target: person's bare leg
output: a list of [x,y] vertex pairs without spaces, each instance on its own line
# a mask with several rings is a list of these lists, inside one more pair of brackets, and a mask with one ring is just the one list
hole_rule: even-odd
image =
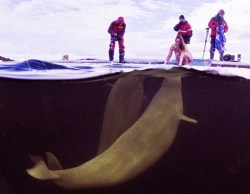
[[181,52],[179,63],[179,66],[181,66],[183,62],[183,57],[184,59],[185,53],[183,52]]

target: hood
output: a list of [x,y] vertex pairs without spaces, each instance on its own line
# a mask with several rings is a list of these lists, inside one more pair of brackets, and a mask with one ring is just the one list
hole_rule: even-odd
[[124,18],[122,17],[118,17],[118,20],[117,18],[116,23],[123,24],[124,22]]

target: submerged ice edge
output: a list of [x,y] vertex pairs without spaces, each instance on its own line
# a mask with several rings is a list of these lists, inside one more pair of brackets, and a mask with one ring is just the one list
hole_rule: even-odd
[[[97,60],[85,61],[81,60],[61,61],[46,61],[34,60],[30,60],[19,63],[16,62],[0,63],[0,77],[5,78],[23,79],[32,80],[53,80],[74,79],[78,79],[95,78],[95,77],[118,73],[123,73],[130,72],[135,70],[158,69],[163,69],[168,70],[174,68],[180,68],[172,60],[170,64],[163,64],[158,60],[143,60],[139,59],[135,60],[131,60],[130,59],[131,63],[127,62],[123,64],[116,63],[116,62],[112,65],[102,60]],[[213,65],[209,64],[209,60],[205,60],[195,59],[192,64],[183,66],[181,68],[198,70],[206,73],[219,75],[224,76],[237,76],[245,78],[250,80],[250,64],[241,63],[237,62],[224,62],[214,61]]]
[[[72,63],[53,63],[45,61],[35,60],[30,60],[19,63],[8,63],[0,64],[0,77],[9,78],[39,80],[53,80],[74,79],[95,78],[95,77],[117,73],[123,73],[130,72],[136,70],[141,70],[159,68],[164,68],[161,66],[152,66],[148,64],[138,64],[134,63],[116,64],[111,65],[108,63],[103,63],[101,60],[97,63],[76,63],[78,62]],[[171,68],[170,66],[166,66],[167,69]]]
[[174,67],[172,66],[166,66],[165,68],[158,66],[145,66],[143,67],[132,68],[120,67],[119,68],[113,67],[109,67],[103,68],[105,67],[94,68],[92,71],[86,70],[36,70],[19,72],[7,71],[0,70],[0,77],[5,78],[19,79],[32,80],[59,80],[80,79],[93,78],[101,76],[110,75],[118,73],[126,73],[131,72],[136,70],[157,69],[164,69],[168,70]]

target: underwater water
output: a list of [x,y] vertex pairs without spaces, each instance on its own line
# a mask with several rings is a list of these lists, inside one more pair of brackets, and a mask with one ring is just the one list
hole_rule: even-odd
[[[249,118],[250,106],[250,81],[244,77],[215,75],[191,69],[177,68],[158,68],[138,67],[134,70],[137,64],[129,64],[125,66],[114,66],[106,68],[102,66],[96,70],[94,65],[63,65],[46,65],[46,69],[30,70],[27,64],[17,65],[13,63],[12,70],[0,69],[5,72],[0,80],[0,184],[0,193],[163,193],[248,193],[250,189],[250,122]],[[26,171],[32,168],[37,161],[43,161],[57,178],[52,178],[48,176],[41,178],[47,171]],[[92,77],[87,73],[85,77],[82,72],[93,72]],[[51,153],[57,160],[50,157],[47,152]],[[77,170],[72,172],[74,166]],[[77,73],[72,73],[77,69]]]

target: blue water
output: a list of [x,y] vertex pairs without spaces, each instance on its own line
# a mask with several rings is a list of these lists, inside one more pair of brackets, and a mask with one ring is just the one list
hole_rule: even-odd
[[[174,60],[169,63],[171,64],[163,64],[163,61],[157,60],[129,60],[125,64],[115,63],[111,65],[108,61],[102,60],[84,60],[62,61],[46,61],[31,59],[26,61],[20,62],[4,62],[0,63],[0,77],[6,78],[40,80],[48,80],[79,79],[94,78],[100,76],[113,74],[118,73],[124,73],[133,71],[137,70],[156,69],[163,69],[168,70],[174,68],[180,68]],[[220,62],[213,61],[217,64],[219,64],[218,67],[211,67],[209,60],[194,59],[192,63],[181,68],[192,69],[220,75],[231,76],[240,76],[245,78],[250,79],[250,70],[242,69],[245,67],[250,67],[249,65],[244,66],[244,64],[236,62],[223,62],[229,65],[230,68],[217,68],[221,67]],[[231,68],[238,64],[241,64],[242,68]]]
[[77,79],[90,78],[117,73],[123,73],[138,70],[163,68],[164,69],[169,69],[173,67],[173,65],[168,65],[168,66],[160,64],[142,63],[126,63],[122,64],[118,63],[115,63],[111,65],[107,62],[103,61],[90,61],[84,62],[80,61],[60,61],[56,63],[38,60],[34,59],[32,59],[22,62],[14,62],[4,63],[0,64],[0,75],[1,77],[21,79],[48,79],[52,80],[61,79]]

